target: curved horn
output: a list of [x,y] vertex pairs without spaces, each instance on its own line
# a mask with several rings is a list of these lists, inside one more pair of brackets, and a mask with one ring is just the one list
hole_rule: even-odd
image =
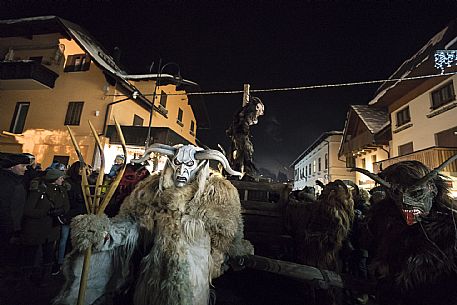
[[195,154],[195,159],[200,160],[214,160],[219,161],[227,172],[228,174],[238,176],[242,176],[244,175],[240,172],[236,171],[231,168],[227,159],[220,151],[210,149],[208,150],[197,151]]
[[361,173],[369,177],[380,184],[380,185],[384,186],[388,188],[391,188],[391,184],[388,182],[384,180],[377,175],[367,170],[355,167],[356,168],[353,168],[349,171],[356,171]]
[[133,163],[140,163],[145,161],[149,159],[149,155],[153,152],[155,152],[168,156],[174,156],[176,152],[177,148],[167,145],[158,143],[154,143],[148,147],[143,156],[139,159],[135,159],[130,161]]
[[440,171],[449,164],[454,161],[457,160],[457,154],[456,154],[449,158],[445,161],[439,166],[430,172],[415,183],[416,186],[419,185],[426,183],[429,180],[434,178],[439,172]]

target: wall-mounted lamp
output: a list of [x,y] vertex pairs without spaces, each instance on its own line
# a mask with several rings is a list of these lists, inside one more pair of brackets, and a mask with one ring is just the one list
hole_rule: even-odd
[[100,115],[100,111],[98,110],[96,110],[94,114],[96,114],[94,115],[98,117]]

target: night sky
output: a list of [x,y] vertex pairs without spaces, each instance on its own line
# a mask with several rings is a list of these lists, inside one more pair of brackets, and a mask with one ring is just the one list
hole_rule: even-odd
[[[179,64],[182,76],[200,84],[202,91],[219,91],[242,90],[244,82],[251,84],[251,90],[386,79],[408,58],[421,48],[428,40],[457,16],[457,0],[413,1],[338,1],[312,0],[290,1],[142,1],[78,0],[40,1],[0,0],[0,18],[5,19],[49,15],[57,15],[85,27],[111,54],[115,45],[121,49],[121,64],[130,73],[148,73],[151,62],[175,62]],[[253,161],[261,168],[265,168],[274,173],[285,170],[323,131],[343,130],[348,104],[366,104],[373,97],[378,85],[361,85],[349,87],[317,89],[286,92],[253,93],[264,101],[266,113],[252,129],[255,152]],[[242,94],[220,94],[204,97],[210,115],[211,129],[197,131],[199,140],[214,149],[219,143],[228,149],[228,140],[224,132],[242,102]]]

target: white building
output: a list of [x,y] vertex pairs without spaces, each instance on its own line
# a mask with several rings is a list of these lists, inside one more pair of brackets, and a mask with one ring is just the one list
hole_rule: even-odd
[[347,170],[344,156],[339,159],[338,154],[343,132],[339,131],[328,131],[330,132],[325,132],[298,157],[291,165],[294,169],[294,181],[293,190],[302,190],[305,186],[318,188],[316,185],[316,181],[318,180],[325,184],[338,179],[354,181],[355,174]]

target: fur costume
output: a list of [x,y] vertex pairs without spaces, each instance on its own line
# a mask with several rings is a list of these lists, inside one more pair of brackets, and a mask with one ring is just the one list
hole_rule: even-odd
[[326,185],[323,190],[317,201],[291,205],[287,211],[287,220],[289,232],[293,235],[296,244],[295,255],[298,263],[314,266],[322,269],[337,270],[337,262],[336,258],[339,251],[350,230],[352,221],[354,216],[353,205],[351,194],[345,184],[341,180],[337,180]]
[[[366,231],[369,236],[364,239],[369,242],[367,247],[374,258],[370,266],[378,280],[378,298],[379,304],[400,305],[448,305],[457,304],[457,215],[448,194],[447,188],[442,178],[438,175],[423,179],[430,171],[422,163],[415,161],[405,161],[389,166],[379,176],[373,175],[375,180],[385,185],[384,200],[374,203],[367,216]],[[411,221],[410,217],[411,213],[405,213],[405,208],[408,204],[415,207],[414,212],[415,221]],[[420,205],[427,206],[428,198],[432,199],[430,209],[419,209]],[[412,186],[417,189],[406,194],[405,189]],[[421,180],[420,189],[416,185]],[[408,199],[407,195],[417,200]]]
[[[309,197],[302,203],[288,204],[286,212],[286,219],[288,226],[288,230],[294,239],[295,249],[295,260],[299,263],[316,267],[322,269],[337,271],[341,269],[338,262],[338,254],[351,229],[351,224],[354,216],[352,195],[345,184],[339,179],[324,186],[322,192],[317,201],[311,201]],[[332,288],[325,290],[317,289],[312,285],[305,284],[305,288],[309,296],[306,303],[311,305],[313,304],[326,305],[334,304],[339,297],[339,292]]]
[[[209,171],[208,163],[205,159],[206,164],[199,171],[194,180],[183,186],[177,187],[173,178],[174,172],[170,166],[166,167],[162,173],[153,175],[140,182],[134,190],[125,200],[118,215],[112,219],[88,215],[77,216],[72,224],[72,240],[77,249],[66,259],[64,270],[67,280],[66,285],[56,299],[54,304],[76,304],[83,257],[81,251],[91,244],[94,248],[86,294],[86,304],[102,304],[118,290],[127,285],[133,287],[133,305],[160,305],[165,304],[180,305],[205,305],[209,303],[209,287],[212,279],[221,275],[225,255],[244,255],[253,253],[252,245],[243,238],[243,227],[240,202],[237,189],[228,181],[218,174]],[[135,269],[133,257],[139,257],[139,266]]]

